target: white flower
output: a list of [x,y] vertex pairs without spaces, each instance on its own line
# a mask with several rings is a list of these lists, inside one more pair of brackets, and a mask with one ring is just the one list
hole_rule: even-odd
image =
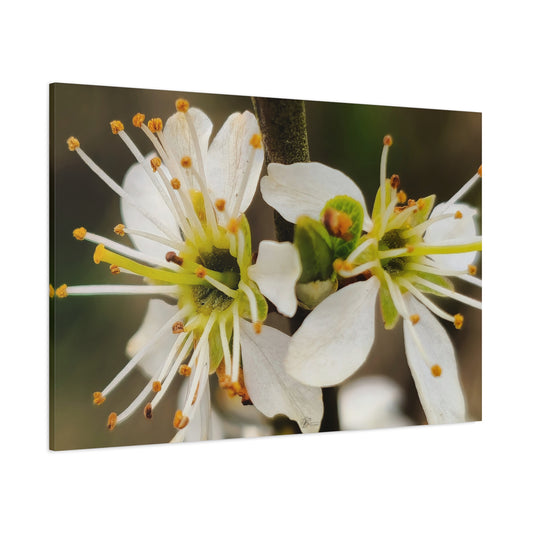
[[[97,243],[93,261],[108,263],[113,274],[123,273],[139,278],[145,284],[68,287],[64,284],[55,291],[56,296],[96,294],[152,294],[143,323],[126,347],[130,362],[102,391],[94,393],[94,403],[100,406],[136,365],[151,378],[125,411],[109,415],[108,426],[111,430],[130,416],[143,405],[146,418],[152,418],[175,376],[182,375],[188,385],[182,405],[175,413],[176,441],[182,440],[196,412],[200,412],[201,428],[194,433],[204,437],[209,435],[209,375],[217,371],[220,386],[233,396],[240,396],[244,404],[252,403],[266,415],[284,414],[296,421],[303,432],[318,431],[323,409],[320,389],[301,384],[286,374],[281,362],[288,348],[289,336],[263,324],[267,314],[267,303],[247,271],[254,269],[264,286],[272,285],[261,262],[252,268],[250,229],[244,212],[253,199],[263,162],[262,142],[255,117],[249,112],[231,114],[209,146],[212,123],[202,111],[190,107],[187,101],[180,99],[176,102],[177,112],[168,119],[164,128],[161,119],[151,119],[146,125],[144,114],[134,115],[133,124],[145,132],[157,152],[144,158],[119,121],[112,121],[111,130],[123,140],[137,160],[127,173],[121,187],[86,155],[77,139],[69,137],[68,146],[120,197],[123,222],[114,228],[118,236],[130,235],[135,249],[79,228],[74,231],[75,238]],[[289,244],[267,243],[282,269],[287,260],[286,272],[295,272],[294,251]],[[268,298],[286,314],[295,308],[294,279],[292,293],[269,291]],[[177,305],[166,303],[161,297],[177,301]]]
[[331,386],[341,383],[363,364],[373,344],[375,333],[375,302],[379,301],[386,328],[393,328],[400,316],[403,320],[406,356],[429,423],[465,421],[465,404],[457,370],[453,346],[446,332],[434,315],[451,322],[459,329],[463,323],[462,314],[451,315],[436,305],[426,294],[450,298],[481,309],[480,302],[456,292],[448,279],[451,275],[481,286],[480,280],[474,276],[476,268],[471,264],[481,247],[481,238],[476,235],[475,210],[457,202],[481,176],[481,168],[453,198],[433,209],[434,196],[412,201],[399,188],[399,179],[396,175],[386,180],[386,158],[392,138],[385,136],[379,186],[371,217],[367,213],[361,192],[349,178],[337,171],[316,163],[284,166],[277,164],[268,165],[268,174],[260,183],[264,200],[289,220],[296,222],[300,216],[323,217],[323,206],[333,195],[353,198],[362,204],[364,216],[363,235],[349,255],[335,261],[333,266],[342,288],[319,303],[304,321],[291,340],[286,366],[289,373],[305,384],[317,386]]

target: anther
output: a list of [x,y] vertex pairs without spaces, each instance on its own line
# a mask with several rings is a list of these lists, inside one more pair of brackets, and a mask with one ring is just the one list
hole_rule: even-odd
[[176,178],[173,178],[170,182],[171,185],[173,189],[177,190],[180,189],[181,185],[180,181]]
[[240,224],[240,223],[237,219],[233,218],[231,218],[228,223],[228,224],[227,228],[229,232],[233,234],[237,234]]
[[393,189],[398,189],[398,188],[400,184],[400,180],[399,175],[395,174],[393,174],[390,179],[390,184]]
[[260,334],[262,330],[262,322],[255,322],[253,325],[255,333],[258,334]]
[[145,406],[144,410],[144,414],[145,418],[149,420],[152,419],[152,407],[151,403],[149,403]]
[[163,127],[163,123],[161,119],[159,118],[153,118],[148,121],[148,126],[149,130],[153,133],[160,131],[162,131]]
[[407,201],[407,197],[406,193],[402,190],[400,190],[397,194],[397,201],[402,204],[406,202]]
[[158,157],[153,157],[150,162],[153,172],[156,172],[159,167],[161,166],[162,162],[160,158]]
[[75,151],[76,149],[80,147],[80,143],[78,139],[74,137],[70,136],[67,140],[68,149],[71,151]]
[[261,135],[256,133],[257,134],[252,135],[251,139],[250,140],[250,144],[253,148],[257,149],[261,148]]
[[175,334],[179,334],[184,332],[185,325],[184,324],[182,321],[176,321],[172,326],[172,333]]
[[332,208],[327,208],[323,214],[322,221],[329,234],[347,241],[351,240],[353,237],[349,232],[349,230],[352,225],[352,220],[347,214],[341,211],[338,211]]
[[114,233],[122,237],[125,235],[125,225],[120,223],[114,227]]
[[49,294],[50,298],[53,298],[55,293],[54,289],[53,289],[52,285],[49,285]]
[[186,416],[184,416],[181,410],[177,410],[174,417],[173,422],[174,427],[177,429],[182,429],[186,427],[189,422],[189,418]]
[[416,201],[418,202],[416,202],[419,209],[423,209],[425,205],[425,200],[422,198],[421,198]]
[[145,119],[145,115],[141,113],[137,113],[132,119],[132,122],[134,126],[140,128],[142,125]]
[[109,267],[111,273],[116,275],[120,273],[120,268],[115,264],[111,264]]
[[226,201],[224,199],[220,198],[221,199],[216,199],[214,204],[217,210],[218,210],[221,212],[223,212],[225,208]]
[[179,266],[183,265],[184,260],[180,257],[174,252],[170,251],[166,253],[165,258],[167,262],[172,262],[178,265]]
[[98,406],[103,404],[104,403],[106,398],[103,396],[101,392],[94,392],[93,395],[93,404]]
[[180,163],[183,168],[190,168],[192,165],[192,160],[189,156],[185,156],[181,159]]
[[461,329],[463,325],[464,321],[464,316],[458,313],[459,314],[454,315],[454,325],[456,329]]
[[470,275],[476,275],[477,271],[477,267],[475,265],[471,264],[469,264],[468,267],[468,271]]
[[111,412],[108,418],[107,425],[107,427],[110,431],[114,429],[116,425],[117,421],[117,413],[115,412]]
[[480,178],[482,177],[482,166],[480,165],[477,172]]
[[87,231],[84,227],[79,227],[81,228],[76,228],[73,232],[73,236],[78,240],[84,240],[84,239],[86,235]]
[[457,210],[454,216],[455,219],[461,219],[463,217],[462,212],[458,210],[458,212]]
[[162,385],[160,381],[157,380],[152,383],[152,391],[157,393],[157,392],[161,391]]
[[187,112],[190,106],[188,101],[185,99],[179,98],[181,99],[177,99],[175,103],[177,111],[183,112]]
[[63,298],[67,297],[68,293],[67,292],[67,285],[65,284],[63,284],[55,290],[55,293],[58,298]]
[[201,265],[197,267],[195,271],[195,274],[198,278],[203,279],[206,275],[207,274],[206,269],[202,266]]
[[410,319],[413,325],[417,324],[419,322],[420,318],[421,317],[417,314],[414,314],[410,316]]
[[431,371],[434,377],[438,377],[442,374],[442,370],[440,366],[436,364],[431,367]]
[[393,141],[391,136],[387,134],[387,135],[384,136],[383,140],[383,144],[386,146],[391,146]]
[[119,132],[124,130],[124,126],[122,122],[117,120],[114,120],[110,122],[111,130],[114,135],[118,134]]
[[335,259],[332,266],[335,271],[338,272],[344,269],[344,266],[345,262],[343,259],[339,258]]
[[407,203],[408,207],[410,207],[414,206],[416,202],[415,201],[414,199],[408,199]]
[[190,376],[192,371],[191,367],[185,364],[182,364],[179,368],[178,372],[179,372],[180,375],[185,376]]
[[406,245],[406,248],[408,253],[412,253],[414,251],[415,247],[412,245]]

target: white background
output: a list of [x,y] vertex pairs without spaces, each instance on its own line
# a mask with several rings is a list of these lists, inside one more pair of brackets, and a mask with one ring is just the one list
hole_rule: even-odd
[[[2,419],[0,524],[3,531],[202,531],[217,527],[217,531],[443,531],[531,531],[531,379],[533,367],[529,332],[531,320],[530,241],[531,66],[532,42],[528,2],[377,2],[363,8],[352,2],[252,2],[150,2],[86,2],[23,2],[2,9],[2,210],[2,330],[1,370],[4,407]],[[483,113],[484,350],[483,354],[484,422],[465,425],[234,441],[178,446],[170,445],[56,453],[48,451],[48,175],[48,85],[51,81],[235,94],[479,111]]]

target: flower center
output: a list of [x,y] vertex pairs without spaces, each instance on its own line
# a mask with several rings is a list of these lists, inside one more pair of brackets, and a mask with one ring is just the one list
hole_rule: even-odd
[[[406,244],[406,240],[401,236],[399,230],[390,230],[384,234],[378,245],[378,249],[381,251],[403,248]],[[399,257],[394,257],[381,259],[381,267],[390,274],[396,274],[403,271],[408,259],[404,256]]]

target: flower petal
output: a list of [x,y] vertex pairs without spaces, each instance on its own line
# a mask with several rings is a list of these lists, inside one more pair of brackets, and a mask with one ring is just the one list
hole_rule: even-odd
[[[444,328],[426,307],[409,294],[405,296],[406,304],[410,312],[418,314],[420,318],[417,324],[412,328],[404,320],[404,331],[407,360],[423,407],[429,424],[465,422],[465,402],[459,379],[453,346]],[[414,336],[414,329],[432,364],[438,365],[441,369],[441,376],[435,377],[420,351]]]
[[248,268],[248,276],[256,282],[262,294],[273,303],[281,314],[288,316],[293,316],[297,308],[297,301],[295,291],[296,283],[300,277],[302,270],[298,250],[289,242],[262,241],[259,245],[258,257],[256,263]]
[[[199,163],[191,130],[185,113],[177,112],[168,119],[165,125],[163,133],[173,155],[176,159],[177,163],[180,164],[182,158],[186,156],[190,157],[194,168],[199,169]],[[201,158],[204,166],[206,161],[209,138],[212,132],[213,125],[208,116],[202,111],[196,108],[192,108],[187,111],[188,118],[192,123],[197,135],[200,149]]]
[[264,325],[261,334],[256,334],[251,323],[241,319],[241,341],[244,378],[245,384],[254,406],[267,416],[271,417],[277,414],[284,414],[289,418],[296,421],[303,433],[318,432],[323,413],[322,393],[320,388],[306,386],[296,381],[286,373],[283,367],[283,361],[286,355],[290,337],[278,330]]
[[[130,167],[124,178],[122,186],[126,193],[135,198],[146,212],[151,213],[165,226],[171,228],[176,228],[175,219],[140,163],[136,163]],[[139,210],[121,198],[120,208],[124,224],[131,229],[143,231],[164,237],[165,236],[156,225],[139,212]],[[136,235],[128,235],[137,249],[149,255],[156,256],[162,256],[169,251],[169,247],[159,243]],[[152,152],[144,159],[148,161],[156,155]]]
[[309,163],[297,163],[290,165],[285,165],[274,163],[268,165],[268,174],[261,181],[261,192],[265,201],[283,216],[287,221],[295,223],[299,216],[305,215],[318,220],[321,212],[327,201],[339,195],[346,195],[362,204],[364,215],[364,221],[363,228],[368,231],[372,224],[367,212],[363,195],[358,186],[347,176],[339,171],[316,162]]
[[[256,118],[252,113],[246,111],[242,113],[234,113],[229,116],[209,147],[207,158],[207,167],[208,185],[212,195],[212,200],[225,199],[228,209],[232,210],[232,202],[237,201],[239,206],[238,213],[243,213],[251,203],[256,191],[264,158],[263,149],[254,149],[250,143],[253,135],[260,133]],[[243,194],[239,199],[234,198],[239,193]]]
[[367,281],[354,283],[345,287],[329,296],[316,307],[304,321],[298,330],[292,337],[286,362],[286,369],[294,377],[303,383],[315,386],[331,386],[340,383],[356,371],[364,362],[373,344],[375,333],[374,325],[375,319],[375,307],[379,286],[378,280],[374,276]]
[[338,392],[339,422],[342,430],[356,430],[406,426],[414,423],[400,411],[405,400],[403,390],[396,382],[385,376],[375,375],[362,377],[349,381],[341,386]]
[[[452,244],[454,241],[461,242],[465,242],[474,238],[478,233],[476,222],[474,218],[477,214],[477,210],[466,204],[456,203],[451,205],[445,209],[446,204],[441,203],[433,209],[430,219],[443,214],[453,214],[458,211],[462,214],[462,218],[446,219],[433,224],[425,231],[424,241],[429,244],[444,242]],[[441,254],[429,256],[443,268],[459,270],[463,270],[475,262],[478,252],[469,252],[458,254]]]
[[[144,346],[155,334],[162,326],[167,321],[176,313],[177,309],[176,305],[170,305],[158,299],[151,299],[148,304],[147,310],[145,316],[141,325],[137,332],[131,337],[126,346],[126,353],[130,358]],[[160,340],[154,343],[147,353],[142,359],[139,364],[140,369],[148,376],[153,377],[159,370],[170,350],[176,338],[169,331],[169,335],[164,335]]]

